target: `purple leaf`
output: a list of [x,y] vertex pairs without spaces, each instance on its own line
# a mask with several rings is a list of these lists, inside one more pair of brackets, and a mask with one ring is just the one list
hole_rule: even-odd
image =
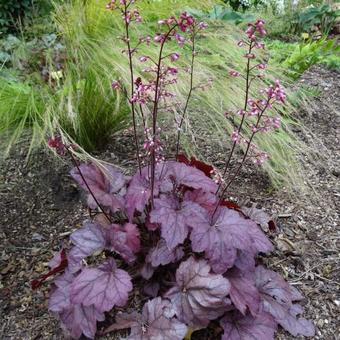
[[174,249],[178,245],[184,242],[189,232],[189,227],[195,226],[197,220],[201,217],[203,209],[197,204],[190,201],[185,201],[181,203],[174,198],[163,195],[159,198],[154,200],[154,208],[150,214],[150,221],[153,223],[161,223],[161,235],[165,240],[167,245],[170,249]]
[[268,214],[261,209],[256,208],[253,204],[253,206],[249,208],[247,207],[242,207],[241,210],[245,215],[257,224],[260,225],[263,231],[268,232],[269,230],[269,223],[272,219]]
[[[71,175],[85,191],[89,192],[88,199],[88,206],[93,209],[97,208],[97,204],[88,190],[87,186],[88,185],[98,202],[103,206],[109,209],[114,213],[123,208],[124,201],[122,196],[125,194],[125,188],[126,178],[120,171],[111,166],[106,166],[101,169],[94,164],[81,164],[79,167],[82,177],[76,167],[71,170]],[[84,183],[83,176],[87,184]]]
[[234,264],[237,268],[244,272],[245,271],[254,272],[255,270],[255,259],[254,254],[253,252],[237,250],[237,256]]
[[116,264],[113,258],[109,258],[101,265],[97,268],[84,268],[78,276],[76,277],[71,286],[71,301],[74,303],[81,303],[85,306],[95,305],[96,309],[102,312],[111,310],[115,306],[124,306],[127,302],[129,293],[133,288],[129,274],[123,270],[117,268]]
[[172,262],[175,262],[181,259],[184,255],[183,249],[181,247],[173,249],[169,249],[164,239],[160,239],[160,240],[155,247],[151,249],[147,257],[147,262],[150,262],[153,267],[157,267],[161,265],[166,265]]
[[48,307],[50,311],[57,313],[61,312],[66,309],[69,309],[71,305],[70,298],[70,286],[74,279],[74,275],[67,271],[62,275],[55,279],[54,283],[56,286],[51,291],[49,296]]
[[192,249],[197,252],[204,251],[213,269],[217,273],[222,273],[233,266],[235,262],[238,250],[247,252],[252,251],[254,256],[258,251],[267,251],[273,247],[270,242],[254,222],[241,216],[238,212],[221,206],[217,211],[213,220],[207,215],[202,223],[197,223],[193,229],[190,236],[192,243]]
[[[130,221],[132,221],[135,211],[143,212],[145,208],[149,201],[151,195],[150,182],[147,178],[143,176],[144,168],[141,176],[138,172],[133,176],[128,188],[125,198],[127,210],[127,214]],[[156,188],[156,194],[158,194],[157,187]]]
[[280,303],[285,305],[290,306],[292,301],[292,291],[290,285],[277,273],[273,271],[267,269],[262,266],[257,266],[255,272],[256,280],[256,284],[261,294],[269,295],[274,298]]
[[83,250],[75,246],[76,247],[71,248],[70,252],[69,252],[67,257],[68,261],[68,268],[72,273],[76,273],[78,271],[82,268],[82,260],[86,258],[88,255],[87,253],[83,252]]
[[105,231],[99,224],[93,223],[85,223],[83,227],[79,229],[72,233],[70,237],[73,244],[81,250],[87,256],[91,255],[97,251],[100,251],[104,249],[106,244]]
[[208,192],[203,191],[202,189],[197,189],[199,190],[187,191],[185,194],[185,200],[189,200],[198,204],[202,207],[208,211],[212,213],[214,211],[216,202],[217,202],[217,197],[215,194]]
[[188,260],[182,262],[176,272],[176,286],[172,288],[166,293],[165,297],[169,298],[172,303],[174,309],[179,320],[193,327],[204,327],[212,320],[220,316],[224,313],[228,301],[226,298],[230,289],[230,285],[227,279],[223,278],[221,275],[211,274],[209,264],[204,260],[195,260],[192,256]]
[[140,250],[140,233],[136,224],[128,223],[126,223],[123,227],[127,235],[127,244],[130,249],[134,252],[136,253],[137,252]]
[[258,314],[257,316],[247,315],[243,315],[237,311],[228,312],[224,318],[220,322],[224,330],[224,334],[222,336],[222,340],[252,340],[256,339],[261,340],[274,340],[274,334],[277,328],[277,326],[274,320],[269,314],[265,313]]
[[96,330],[96,321],[104,321],[104,314],[96,310],[94,306],[85,307],[80,304],[72,304],[70,298],[70,289],[75,277],[75,276],[67,270],[63,275],[59,276],[54,282],[55,286],[52,290],[49,299],[49,310],[57,314],[61,320],[63,328],[74,338],[80,338],[82,333],[89,338],[94,338]]
[[255,271],[256,277],[256,285],[262,297],[262,307],[264,311],[272,315],[277,322],[286,330],[294,336],[301,335],[310,336],[314,335],[315,331],[312,322],[302,318],[298,318],[296,317],[304,311],[301,306],[297,304],[293,304],[292,302],[297,299],[301,299],[301,296],[296,289],[292,287],[278,274],[261,266],[257,266]]
[[143,291],[146,295],[151,297],[153,298],[157,297],[158,294],[160,289],[160,285],[159,282],[155,281],[148,281],[143,287]]
[[248,307],[252,315],[256,315],[259,310],[261,299],[258,291],[254,284],[255,280],[254,273],[248,272],[243,272],[236,268],[227,271],[225,276],[229,281],[231,286],[230,289],[230,297],[233,303],[238,310],[244,315],[245,315]]
[[61,321],[64,328],[69,332],[72,337],[76,339],[80,338],[82,334],[91,339],[94,339],[96,331],[96,325],[97,321],[103,321],[105,318],[104,314],[97,311],[93,305],[89,306],[84,306],[80,304],[75,304],[71,308],[64,311],[59,315]]
[[49,261],[48,265],[51,270],[55,269],[56,268],[61,264],[62,260],[62,252],[65,250],[61,250],[61,251],[55,253],[52,259]]
[[153,276],[155,269],[151,264],[151,263],[146,262],[141,269],[141,271],[140,273],[143,278],[147,280],[148,280]]
[[126,339],[133,340],[182,340],[185,336],[187,332],[187,326],[180,322],[175,318],[169,302],[158,297],[146,303],[143,307],[142,314],[135,313],[129,314],[124,313],[116,315],[116,323],[108,328],[105,333],[118,329],[131,328],[130,336]]
[[183,163],[173,161],[169,161],[166,163],[167,169],[167,175],[174,181],[177,186],[183,185],[195,189],[202,189],[203,191],[215,193],[217,189],[217,184],[213,180],[208,177],[201,171],[193,167],[188,166]]
[[128,227],[130,229],[129,233],[121,226],[116,224],[112,224],[107,232],[108,237],[110,241],[110,245],[109,249],[116,252],[123,257],[123,259],[129,263],[133,262],[135,260],[134,249],[139,248],[139,238],[137,241],[137,230],[132,230],[131,225]]
[[[144,167],[141,171],[141,175],[138,171],[133,177],[129,184],[125,198],[125,203],[127,208],[127,212],[130,222],[133,217],[136,210],[142,213],[149,201],[151,196],[151,183],[149,177],[149,171],[148,167]],[[155,174],[154,195],[157,196],[160,190],[161,185],[165,190],[170,191],[172,187],[171,183],[169,181],[166,177],[166,164],[157,164],[155,170]]]
[[309,320],[302,318],[297,318],[297,316],[303,313],[303,308],[297,304],[293,304],[288,311],[288,312],[284,318],[276,321],[287,331],[294,336],[302,335],[310,337],[315,335],[315,329],[313,323]]

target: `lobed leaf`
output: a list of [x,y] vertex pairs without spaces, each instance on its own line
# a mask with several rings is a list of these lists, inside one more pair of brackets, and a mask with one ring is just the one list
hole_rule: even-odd
[[143,307],[142,314],[136,313],[136,312],[129,314],[126,313],[118,314],[116,318],[116,323],[108,328],[105,333],[119,329],[131,328],[131,335],[126,339],[133,340],[182,340],[187,332],[187,326],[180,322],[175,317],[168,300],[162,300],[159,296],[147,302]]
[[90,193],[88,187],[102,206],[109,209],[113,213],[124,208],[124,203],[123,196],[125,192],[126,177],[117,169],[111,166],[105,166],[105,170],[102,171],[99,167],[92,163],[88,164],[80,164],[79,169],[76,167],[71,170],[71,175],[85,191],[89,192],[88,199],[88,206],[92,209],[97,208],[97,204]]
[[129,293],[133,288],[129,274],[125,271],[117,268],[116,263],[113,258],[109,258],[102,264],[98,267],[86,268],[82,269],[81,273],[76,277],[71,286],[71,299],[72,303],[81,303],[85,306],[89,306],[94,305],[96,309],[102,312],[111,310],[115,306],[124,306],[127,302]]
[[256,339],[263,340],[274,340],[274,334],[277,328],[277,325],[273,318],[268,314],[263,312],[255,316],[249,315],[250,314],[244,315],[237,311],[233,311],[231,312],[227,312],[225,316],[220,322],[224,330],[224,334],[222,336],[222,340],[252,340]]
[[155,223],[159,223],[161,226],[161,234],[165,241],[169,249],[173,249],[178,245],[184,242],[189,232],[189,228],[195,226],[198,220],[202,219],[202,208],[196,203],[189,201],[183,201],[181,204],[175,197],[163,195],[159,198],[154,200],[154,208],[150,214],[150,222]]
[[254,222],[243,217],[237,211],[223,207],[219,207],[214,217],[214,221],[207,213],[205,219],[202,223],[197,223],[195,227],[192,231],[190,237],[192,244],[192,249],[197,252],[205,251],[206,257],[216,273],[222,273],[233,266],[237,257],[237,251],[250,252],[253,256],[258,252],[269,252],[274,247]]
[[170,289],[164,296],[169,298],[179,320],[191,327],[206,327],[210,320],[215,319],[223,314],[229,301],[226,297],[231,289],[228,280],[219,275],[210,273],[211,268],[205,260],[195,260],[192,256],[189,259],[181,263],[176,272],[176,286]]
[[237,268],[234,268],[226,272],[225,276],[230,283],[230,296],[231,300],[237,309],[245,316],[248,308],[253,316],[256,316],[259,310],[261,301],[260,295],[255,285],[255,278],[254,273],[248,272],[243,272]]
[[303,308],[297,304],[293,304],[293,300],[298,300],[302,298],[301,294],[296,289],[292,287],[278,274],[261,266],[257,266],[255,271],[256,277],[256,285],[262,297],[262,307],[264,311],[272,315],[276,322],[277,322],[286,330],[294,336],[300,335],[313,336],[315,332],[312,322],[302,318],[298,318],[298,315],[303,312]]

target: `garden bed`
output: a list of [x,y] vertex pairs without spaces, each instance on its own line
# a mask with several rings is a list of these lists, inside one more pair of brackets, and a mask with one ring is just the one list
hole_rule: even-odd
[[[283,189],[274,193],[266,176],[252,167],[245,167],[241,182],[235,182],[232,188],[231,198],[243,204],[248,203],[258,204],[277,219],[278,232],[270,236],[277,249],[271,256],[262,259],[268,266],[280,272],[289,282],[302,291],[305,298],[306,317],[313,320],[317,328],[315,339],[337,339],[338,318],[340,302],[337,292],[339,288],[339,252],[338,205],[340,192],[336,189],[340,174],[340,168],[336,158],[339,141],[336,134],[339,118],[336,114],[336,109],[339,105],[339,73],[325,70],[321,68],[314,68],[304,74],[300,82],[321,90],[320,96],[311,100],[312,111],[298,113],[304,124],[315,136],[308,135],[296,128],[311,144],[312,140],[322,153],[328,149],[329,155],[326,160],[320,160],[312,164],[307,159],[301,159],[315,191],[297,198],[290,195]],[[47,310],[48,282],[36,291],[32,291],[30,285],[31,280],[47,271],[47,264],[55,251],[59,250],[72,231],[79,226],[86,217],[86,211],[82,203],[80,192],[68,174],[69,165],[60,163],[44,151],[34,154],[29,164],[25,165],[26,145],[20,143],[7,161],[2,162],[0,170],[0,209],[2,213],[0,236],[2,241],[0,247],[0,317],[2,321],[0,328],[0,339],[63,339],[62,332],[57,321]],[[124,168],[132,167],[134,155],[133,140],[130,132],[126,131],[119,136],[100,157]],[[216,164],[222,160],[223,154],[219,151],[212,160]],[[292,339],[287,333],[279,332],[279,339]],[[207,145],[201,145],[207,155],[211,154]]]

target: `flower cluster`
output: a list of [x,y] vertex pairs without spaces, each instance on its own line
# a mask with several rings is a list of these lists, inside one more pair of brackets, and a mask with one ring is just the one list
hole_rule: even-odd
[[50,148],[55,150],[58,155],[63,156],[67,153],[67,147],[63,142],[61,137],[60,136],[56,136],[54,137],[50,137],[48,140],[48,145]]
[[256,38],[255,34],[257,33],[262,37],[264,37],[266,35],[266,31],[264,27],[265,21],[260,19],[253,23],[249,23],[246,32],[247,37],[248,35],[249,40],[254,41],[256,40]]
[[[241,73],[235,70],[230,70],[228,74],[232,77],[242,77],[246,80],[246,100],[244,108],[237,110],[237,115],[241,117],[241,121],[238,127],[232,132],[231,137],[232,142],[243,146],[246,151],[246,157],[252,159],[255,164],[261,165],[268,159],[269,155],[257,148],[253,141],[255,134],[262,132],[268,132],[280,128],[280,118],[269,115],[267,111],[271,109],[275,103],[285,104],[286,95],[284,89],[278,80],[272,85],[265,89],[260,91],[262,98],[255,99],[249,98],[250,88],[251,84],[255,79],[264,77],[264,74],[260,72],[265,70],[267,66],[265,63],[257,63],[252,66],[251,62],[256,59],[256,54],[252,51],[256,48],[264,49],[264,44],[258,40],[258,36],[263,37],[266,33],[263,20],[258,20],[254,23],[249,23],[246,32],[247,40],[242,40],[237,43],[238,46],[247,48],[244,58],[248,59],[247,66],[246,75],[242,76]],[[246,136],[243,132],[243,126],[249,127],[251,131],[251,136]],[[229,120],[230,112],[226,116]]]

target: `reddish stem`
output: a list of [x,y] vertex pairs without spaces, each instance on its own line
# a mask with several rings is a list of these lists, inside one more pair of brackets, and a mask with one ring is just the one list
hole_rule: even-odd
[[[128,50],[129,66],[130,73],[131,91],[131,98],[133,97],[134,91],[134,76],[132,58],[132,54],[133,52],[131,48],[130,42],[129,29],[129,24],[126,19],[127,15],[127,11],[130,4],[125,3],[124,10],[124,19],[125,25],[126,39],[125,39],[127,46]],[[139,145],[137,133],[136,118],[135,107],[134,102],[130,100],[132,115],[133,124],[134,136],[138,166],[140,175],[141,175],[141,163],[140,158]]]
[[195,48],[195,37],[196,33],[195,31],[195,27],[193,27],[192,36],[192,56],[191,60],[190,81],[190,87],[183,112],[181,118],[180,122],[178,126],[177,140],[176,147],[176,155],[175,159],[177,159],[179,153],[179,149],[180,139],[181,130],[184,120],[187,110],[190,99],[192,94],[193,88],[193,84],[194,64],[196,51]]
[[[246,89],[245,94],[244,111],[246,111],[248,102],[250,85],[249,77],[250,75],[250,60],[248,57],[246,72]],[[225,168],[222,175],[222,179],[226,174],[228,169],[233,155],[236,147],[237,142],[235,141],[234,140],[232,147],[231,151],[230,151],[228,159],[227,159]],[[246,114],[243,114],[237,133],[239,134],[243,126],[245,119]],[[253,46],[252,42],[250,42],[249,47],[248,53],[251,53]],[[221,182],[218,187],[216,194],[218,193],[221,188],[222,182]]]
[[[157,73],[155,87],[155,91],[154,104],[152,116],[153,130],[153,138],[154,146],[156,141],[157,121],[158,106],[159,98],[159,85],[161,74],[162,55],[165,43],[173,30],[177,27],[177,24],[172,27],[169,30],[165,35],[163,41],[162,39],[159,55],[157,66]],[[156,167],[155,158],[155,152],[154,147],[151,151],[151,207],[153,207],[154,195],[155,173],[155,165]]]

